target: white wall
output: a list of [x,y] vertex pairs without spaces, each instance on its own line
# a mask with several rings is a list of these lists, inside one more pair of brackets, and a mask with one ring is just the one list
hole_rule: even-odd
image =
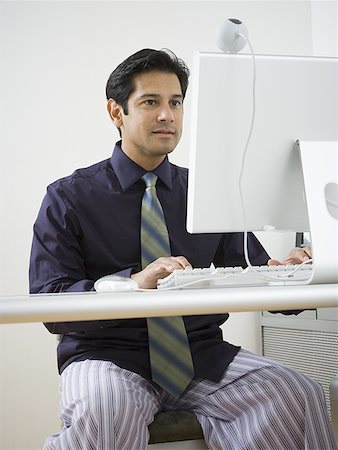
[[[1,2],[2,71],[3,85],[2,93],[3,129],[1,141],[2,163],[1,181],[3,200],[1,211],[5,218],[1,246],[5,262],[2,273],[1,293],[24,293],[27,289],[27,258],[30,246],[31,228],[47,184],[57,178],[68,174],[78,167],[87,165],[109,156],[117,135],[106,114],[104,89],[106,81],[113,68],[129,54],[143,47],[169,47],[191,66],[193,50],[217,51],[213,40],[214,28],[224,16],[240,16],[249,26],[251,39],[257,53],[308,54],[312,52],[310,10],[308,2],[254,2],[183,2],[22,2]],[[171,160],[183,165],[188,163],[187,132]],[[185,109],[189,112],[189,93]]]
[[[237,1],[168,1],[42,2],[17,1],[0,2],[0,102],[1,222],[0,239],[0,295],[26,294],[28,290],[27,270],[33,223],[48,183],[71,172],[78,167],[85,166],[109,156],[117,134],[109,120],[105,108],[104,87],[109,74],[120,61],[133,52],[144,47],[169,48],[191,65],[193,50],[217,51],[213,38],[214,29],[223,17],[240,17],[248,26],[252,43],[257,53],[276,54],[312,54],[311,26],[316,23],[308,1]],[[0,450],[15,449],[40,449],[46,436],[59,429],[58,410],[58,393],[55,354],[55,337],[48,334],[40,324],[0,325]],[[225,330],[225,338],[252,350],[259,348],[255,314],[234,314]],[[188,165],[187,133],[172,157],[173,163]],[[290,246],[273,242],[272,253],[278,257]],[[186,129],[189,125],[189,93],[186,102]],[[326,13],[332,11],[332,2],[325,2]],[[266,244],[270,249],[270,238]]]

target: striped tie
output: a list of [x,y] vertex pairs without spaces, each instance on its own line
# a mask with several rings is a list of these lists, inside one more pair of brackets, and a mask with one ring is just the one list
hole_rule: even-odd
[[[194,376],[193,363],[183,318],[179,317],[159,317],[147,319],[150,360],[152,379],[165,390],[178,398],[189,384]],[[142,269],[159,257],[171,255],[169,239],[162,208],[157,196],[155,186],[158,177],[152,173],[146,173],[142,178],[146,185],[145,191],[142,202],[141,219],[141,247]]]

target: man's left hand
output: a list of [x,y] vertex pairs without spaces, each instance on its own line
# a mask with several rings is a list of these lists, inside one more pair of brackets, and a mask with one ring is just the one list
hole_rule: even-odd
[[271,259],[267,262],[269,266],[277,265],[281,265],[300,264],[312,258],[311,246],[307,246],[303,248],[299,247],[297,247],[293,248],[285,260],[281,261],[275,259]]

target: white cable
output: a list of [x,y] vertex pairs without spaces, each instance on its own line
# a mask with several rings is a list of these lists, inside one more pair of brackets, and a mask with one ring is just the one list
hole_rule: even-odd
[[[248,236],[246,216],[243,194],[242,183],[244,169],[247,151],[251,140],[254,125],[256,110],[256,69],[255,54],[251,44],[248,38],[239,32],[238,35],[244,38],[247,42],[249,46],[251,52],[253,65],[253,81],[252,90],[252,112],[250,128],[247,139],[246,144],[242,156],[240,172],[239,177],[239,189],[242,212],[244,232],[243,239],[244,255],[247,266],[260,276],[262,276],[266,279],[275,281],[280,280],[285,280],[286,275],[281,275],[277,277],[273,277],[268,275],[263,275],[258,271],[255,268],[251,263],[249,258],[248,249]],[[308,260],[299,265],[292,273],[296,273],[303,265],[308,263],[313,260]]]
[[246,216],[243,194],[242,186],[242,182],[246,156],[248,148],[251,138],[253,130],[255,118],[256,106],[256,71],[255,56],[254,51],[248,38],[243,35],[240,32],[239,35],[246,39],[250,49],[252,57],[253,66],[252,105],[252,112],[250,128],[247,139],[246,144],[242,156],[239,178],[239,189],[241,204],[243,220],[244,234],[244,243],[243,241],[244,249],[244,254],[247,265],[254,270],[252,265],[249,259],[248,250],[248,242]]

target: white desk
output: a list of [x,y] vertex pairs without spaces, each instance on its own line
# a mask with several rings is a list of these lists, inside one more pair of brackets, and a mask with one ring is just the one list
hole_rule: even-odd
[[92,292],[83,293],[41,294],[29,296],[16,296],[0,297],[0,323],[49,322],[92,320],[180,315],[208,314],[241,311],[253,311],[299,309],[308,309],[320,307],[338,307],[338,284],[325,284],[323,285],[245,287],[164,291],[111,293],[107,294]]

